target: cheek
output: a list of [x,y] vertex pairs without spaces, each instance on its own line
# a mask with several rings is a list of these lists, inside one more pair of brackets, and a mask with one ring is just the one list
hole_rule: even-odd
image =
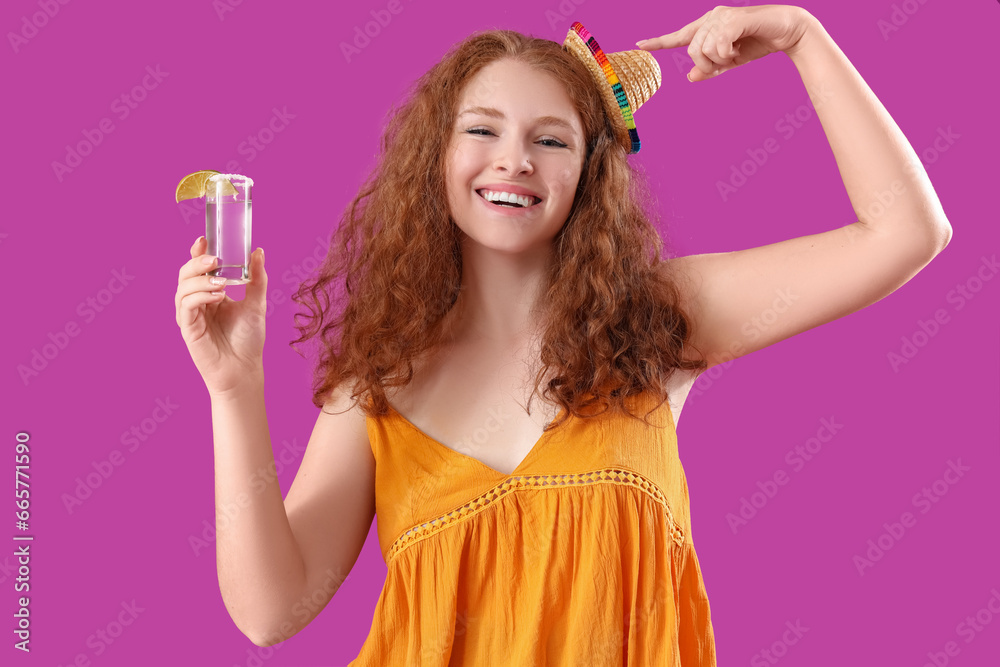
[[574,156],[568,154],[553,165],[555,172],[554,183],[554,187],[558,187],[562,192],[571,191],[575,191],[577,185],[581,174],[581,166],[578,159]]
[[574,195],[579,182],[580,174],[579,170],[569,167],[558,170],[556,175],[555,182],[552,187],[553,191],[557,192],[564,200],[568,199],[567,206],[571,204]]
[[571,168],[565,168],[560,171],[558,178],[558,182],[561,187],[565,189],[573,189],[578,181],[579,173]]
[[445,177],[445,183],[449,204],[453,204],[456,196],[464,189],[469,181],[469,172],[467,161],[460,151],[455,151],[450,157],[446,164]]
[[479,169],[476,165],[480,164],[474,151],[464,150],[459,149],[453,153],[448,163],[447,170],[451,182],[455,184],[469,183],[476,174]]

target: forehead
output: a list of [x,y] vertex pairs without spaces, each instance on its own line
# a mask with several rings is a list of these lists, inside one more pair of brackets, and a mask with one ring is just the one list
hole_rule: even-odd
[[521,62],[510,60],[499,60],[483,68],[467,83],[460,97],[456,115],[457,120],[469,120],[477,115],[500,119],[504,119],[562,126],[566,129],[583,132],[579,116],[564,85],[552,75]]

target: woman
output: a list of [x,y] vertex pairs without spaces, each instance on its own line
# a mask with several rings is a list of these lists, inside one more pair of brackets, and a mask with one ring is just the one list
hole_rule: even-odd
[[[181,270],[175,303],[178,325],[212,398],[217,507],[242,507],[216,535],[222,594],[237,626],[257,645],[277,644],[300,630],[327,604],[356,561],[375,513],[388,573],[368,639],[354,664],[716,664],[708,600],[690,535],[687,489],[674,432],[685,396],[701,371],[869,306],[904,284],[948,244],[952,231],[919,160],[893,121],[818,21],[800,7],[769,5],[743,8],[718,7],[678,31],[638,43],[645,51],[685,46],[696,64],[688,79],[699,82],[778,50],[790,55],[812,97],[859,220],[842,228],[743,251],[660,260],[660,243],[646,211],[643,184],[626,160],[640,145],[632,114],[660,83],[643,53],[608,60],[584,27],[574,23],[564,44],[493,30],[467,38],[418,81],[410,102],[394,114],[383,138],[380,164],[347,211],[319,275],[301,286],[295,298],[310,310],[296,342],[317,338],[323,344],[313,390],[319,416],[298,473],[284,502],[276,480],[254,489],[255,473],[273,462],[264,404],[262,355],[267,278],[262,250],[255,251],[245,300],[233,302],[204,275],[214,266],[200,238]],[[784,311],[774,324],[747,337],[742,325],[769,308]],[[793,303],[774,308],[776,293],[794,293]],[[886,189],[897,193],[891,206],[875,205]],[[529,409],[535,393],[546,400],[539,415]]]

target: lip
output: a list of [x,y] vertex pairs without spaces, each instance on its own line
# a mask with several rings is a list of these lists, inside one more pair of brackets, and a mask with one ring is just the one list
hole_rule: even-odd
[[[490,211],[495,214],[506,216],[523,216],[534,215],[539,211],[538,207],[542,202],[538,203],[526,208],[504,207],[492,204],[475,190],[476,199],[480,201],[482,205]],[[532,193],[520,193],[516,192],[513,194],[526,194],[530,195]],[[492,187],[485,188],[492,190]],[[511,190],[504,190],[509,192]]]
[[517,186],[513,184],[499,183],[495,183],[493,184],[487,184],[479,186],[474,189],[478,192],[480,190],[489,190],[497,192],[507,192],[518,195],[529,196],[533,196],[540,200],[542,199],[538,194],[523,187]]

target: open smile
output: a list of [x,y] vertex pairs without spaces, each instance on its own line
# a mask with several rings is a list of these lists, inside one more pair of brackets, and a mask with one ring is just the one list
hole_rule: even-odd
[[483,195],[483,190],[477,190],[476,193],[483,204],[495,212],[508,215],[516,215],[535,210],[542,200],[537,197],[528,197],[534,201],[531,205],[524,206],[516,202],[495,201],[495,202],[487,200]]

